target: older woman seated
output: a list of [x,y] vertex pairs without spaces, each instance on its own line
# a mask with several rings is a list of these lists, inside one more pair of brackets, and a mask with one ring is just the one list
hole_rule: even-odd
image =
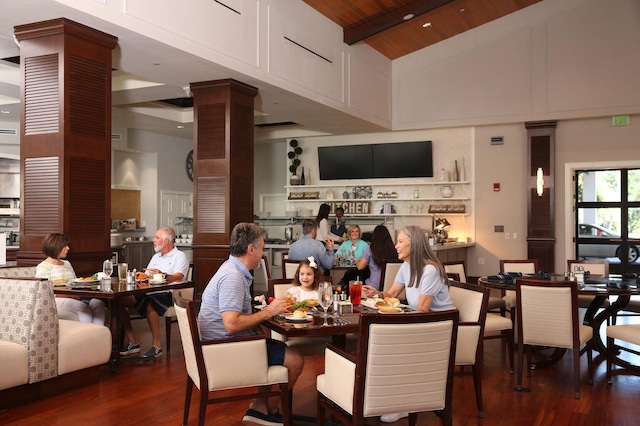
[[362,257],[365,250],[369,245],[361,239],[361,228],[357,225],[350,225],[348,229],[348,233],[349,239],[342,243],[339,248],[336,254],[338,256],[344,257],[348,259],[354,260],[359,259]]

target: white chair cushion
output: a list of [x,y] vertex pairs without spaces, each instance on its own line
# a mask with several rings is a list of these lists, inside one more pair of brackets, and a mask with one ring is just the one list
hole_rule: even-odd
[[512,329],[512,322],[510,318],[504,317],[498,314],[494,313],[487,313],[485,321],[485,333],[505,330]]
[[110,359],[112,342],[112,338],[110,330],[106,326],[61,319],[59,323],[58,360],[58,371],[59,375],[106,363]]
[[636,324],[632,324],[630,325],[624,325],[608,326],[606,329],[607,338],[608,337],[621,340],[632,343],[636,345],[640,345],[640,325]]
[[0,375],[0,390],[28,383],[28,352],[25,346],[15,343],[0,340],[0,368],[3,372]]
[[355,381],[355,364],[331,350],[327,349],[325,352],[325,374],[317,376],[317,390],[337,404],[349,414],[353,414],[353,397]]
[[455,365],[474,365],[476,361],[476,354],[480,331],[480,326],[470,325],[463,325],[458,328],[457,342],[455,358]]

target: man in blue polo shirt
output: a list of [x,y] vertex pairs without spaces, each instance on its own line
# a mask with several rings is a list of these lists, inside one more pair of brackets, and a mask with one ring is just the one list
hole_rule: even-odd
[[[261,334],[258,328],[262,322],[281,313],[286,307],[286,300],[276,299],[264,309],[254,313],[252,312],[250,288],[253,278],[250,271],[258,266],[263,255],[264,245],[264,230],[253,223],[239,223],[233,228],[230,239],[230,255],[228,260],[223,263],[208,284],[202,295],[202,305],[197,319],[202,339],[217,339],[237,336]],[[268,365],[284,365],[288,370],[288,387],[292,389],[303,368],[304,361],[301,355],[290,349],[282,342],[267,338]],[[278,398],[262,399],[253,400],[243,419],[243,425],[261,425],[272,426],[282,425],[282,418],[278,410]]]

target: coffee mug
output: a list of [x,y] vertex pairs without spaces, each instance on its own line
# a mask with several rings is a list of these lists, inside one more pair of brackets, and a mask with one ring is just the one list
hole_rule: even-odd
[[153,281],[161,281],[165,280],[166,276],[166,274],[162,273],[155,273],[157,274],[153,274],[152,279],[153,277]]

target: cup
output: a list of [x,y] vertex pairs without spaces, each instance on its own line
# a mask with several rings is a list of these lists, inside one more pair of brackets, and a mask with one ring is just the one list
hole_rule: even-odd
[[360,305],[361,303],[362,285],[362,281],[357,281],[353,280],[355,281],[349,281],[349,287],[351,303],[354,305]]
[[119,264],[118,265],[118,277],[120,282],[125,282],[127,278],[127,274],[128,264],[126,263],[121,263]]
[[166,274],[162,273],[155,273],[157,274],[153,274],[152,278],[154,279],[152,280],[157,282],[165,280],[166,276]]
[[100,285],[100,290],[103,292],[110,292],[112,291],[111,284],[111,279],[109,278],[105,278],[101,280]]

